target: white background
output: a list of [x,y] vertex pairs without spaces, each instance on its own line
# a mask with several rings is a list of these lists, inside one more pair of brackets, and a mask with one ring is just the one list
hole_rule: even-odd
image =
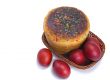
[[99,36],[105,43],[106,47],[106,51],[104,56],[102,60],[93,67],[87,70],[80,70],[75,68],[71,66],[71,74],[69,78],[65,79],[66,80],[106,80],[104,79],[110,80],[110,31],[110,4],[109,0],[0,0],[0,80],[61,80],[61,78],[56,77],[52,72],[52,64],[55,59],[55,56],[53,59],[49,67],[48,68],[44,68],[40,66],[37,62],[36,58],[38,50],[45,47],[43,43],[42,42],[41,38],[43,31],[43,22],[44,18],[48,12],[50,10],[59,6],[70,6],[75,7],[81,10],[88,16],[90,20],[91,28],[90,30]]

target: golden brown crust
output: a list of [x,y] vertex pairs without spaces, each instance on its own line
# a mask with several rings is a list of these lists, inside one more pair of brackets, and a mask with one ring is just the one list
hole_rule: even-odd
[[57,51],[61,54],[67,53],[68,52],[72,50],[73,49],[75,49],[79,47],[85,40],[88,35],[90,27],[89,21],[87,17],[88,16],[85,16],[87,21],[87,25],[84,31],[76,36],[71,37],[67,38],[63,38],[61,35],[57,35],[54,33],[55,32],[51,30],[47,23],[48,23],[48,19],[49,15],[56,9],[52,9],[54,10],[51,10],[47,16],[45,17],[44,24],[44,32],[47,40],[50,45]]

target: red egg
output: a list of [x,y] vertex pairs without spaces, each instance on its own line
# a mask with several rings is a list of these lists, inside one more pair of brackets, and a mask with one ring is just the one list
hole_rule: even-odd
[[41,49],[38,53],[37,58],[39,63],[44,66],[48,66],[51,62],[52,58],[52,54],[50,50],[45,48]]
[[93,61],[97,61],[101,59],[102,56],[100,47],[99,46],[95,44],[90,42],[86,42],[83,47],[84,52],[86,57],[91,60]]
[[75,63],[79,65],[85,65],[87,60],[87,59],[84,54],[82,50],[81,49],[77,49],[73,51],[72,51],[69,56],[69,59]]
[[55,60],[53,63],[53,70],[56,74],[57,75],[62,78],[66,78],[69,77],[69,76],[71,72],[69,65],[63,61],[59,60]]

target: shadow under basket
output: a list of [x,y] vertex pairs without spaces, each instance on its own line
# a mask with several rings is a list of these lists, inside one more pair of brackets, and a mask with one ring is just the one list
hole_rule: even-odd
[[[49,44],[46,39],[45,34],[43,32],[42,39],[42,40],[46,47],[48,48],[57,56],[62,60],[67,63],[79,69],[87,69],[95,65],[98,61],[96,62],[90,62],[89,64],[82,66],[84,65],[80,65],[76,64],[68,59],[67,56],[69,55],[62,54],[58,54],[58,52],[53,49]],[[102,57],[103,57],[105,50],[105,44],[104,43],[100,38],[90,31],[88,37],[93,37],[97,39],[99,43],[100,48],[102,53]]]

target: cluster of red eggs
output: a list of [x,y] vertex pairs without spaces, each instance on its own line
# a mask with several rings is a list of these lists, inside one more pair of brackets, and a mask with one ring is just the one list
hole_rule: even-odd
[[[89,64],[91,61],[97,61],[101,59],[102,55],[100,47],[98,41],[94,38],[90,37],[92,38],[87,38],[87,39],[81,47],[81,48],[74,50],[69,53],[67,54],[69,54],[68,59],[79,65],[83,65],[81,66]],[[66,78],[70,75],[71,71],[69,65],[63,61],[61,60],[55,60],[53,63],[53,70],[59,77]],[[37,56],[38,60],[39,63],[44,66],[49,66],[50,62],[51,64],[52,56],[52,52],[48,49],[44,48],[39,51]]]
[[98,43],[97,39],[90,37],[92,38],[87,38],[87,39],[83,45],[82,45],[80,49],[77,49],[71,52],[69,56],[69,59],[75,63],[79,65],[86,65],[90,62],[92,61],[96,61],[101,60],[99,59],[103,56],[102,55],[99,43]]

